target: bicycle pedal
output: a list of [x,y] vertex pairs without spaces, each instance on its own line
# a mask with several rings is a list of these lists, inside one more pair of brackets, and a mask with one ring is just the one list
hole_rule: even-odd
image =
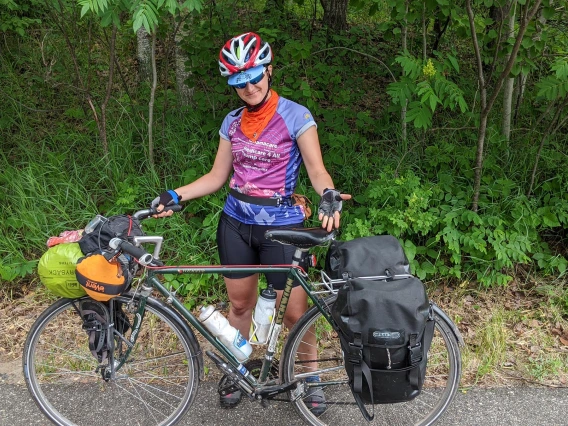
[[276,385],[266,386],[259,389],[255,392],[255,397],[258,399],[266,399],[274,396],[281,393],[286,392],[296,387],[298,380],[294,380],[294,381],[287,383]]
[[305,382],[301,381],[302,382],[298,382],[296,388],[291,391],[290,394],[290,401],[293,402],[302,397],[306,394],[307,390],[307,386],[306,386]]

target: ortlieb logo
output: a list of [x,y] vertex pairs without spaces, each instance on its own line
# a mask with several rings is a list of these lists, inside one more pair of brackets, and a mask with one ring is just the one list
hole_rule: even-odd
[[372,336],[376,339],[389,340],[393,340],[400,339],[401,337],[401,333],[397,331],[389,332],[391,331],[374,331]]
[[103,293],[105,292],[105,290],[104,286],[90,280],[87,280],[85,286],[86,287],[95,291]]

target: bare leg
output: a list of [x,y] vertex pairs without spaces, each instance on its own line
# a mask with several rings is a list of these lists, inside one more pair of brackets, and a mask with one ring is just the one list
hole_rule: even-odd
[[252,312],[256,304],[258,292],[258,274],[253,275],[245,278],[235,279],[225,278],[225,282],[230,302],[230,309],[228,319],[230,324],[239,330],[242,336],[248,340],[252,316]]
[[[307,296],[303,288],[299,286],[292,289],[284,318],[284,323],[288,329],[291,329],[306,311],[308,307]],[[317,359],[317,342],[313,326],[309,332],[305,334],[304,339],[299,345],[298,352],[299,358],[304,361]],[[317,370],[317,362],[305,364],[307,370]],[[283,291],[277,289],[277,307],[279,306]]]

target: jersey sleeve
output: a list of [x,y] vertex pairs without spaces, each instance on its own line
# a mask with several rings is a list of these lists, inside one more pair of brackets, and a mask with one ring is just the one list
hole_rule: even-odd
[[234,110],[227,114],[222,123],[219,132],[220,137],[229,141],[230,141],[229,132],[230,127],[233,122],[238,119],[242,113],[243,107],[238,109]]
[[305,107],[292,101],[285,99],[286,102],[278,112],[287,124],[288,129],[292,139],[296,140],[308,129],[313,126],[317,126],[315,121],[310,111]]

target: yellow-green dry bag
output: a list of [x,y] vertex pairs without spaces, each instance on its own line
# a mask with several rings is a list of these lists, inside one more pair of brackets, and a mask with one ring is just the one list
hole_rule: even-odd
[[77,280],[75,272],[77,261],[79,258],[84,256],[80,248],[78,243],[62,243],[49,248],[42,256],[38,265],[38,272],[41,282],[53,293],[58,296],[66,298],[77,298],[86,295],[86,293]]

